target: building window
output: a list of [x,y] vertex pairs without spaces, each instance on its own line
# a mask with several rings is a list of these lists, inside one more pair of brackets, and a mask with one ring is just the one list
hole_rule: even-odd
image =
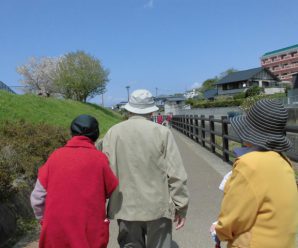
[[233,83],[228,85],[228,89],[232,90],[233,89],[239,89],[239,84],[237,83]]
[[221,89],[225,90],[229,90],[240,89],[239,83],[231,83],[223,85],[223,88]]
[[259,82],[257,81],[252,81],[251,83],[250,81],[250,86],[259,86]]
[[297,53],[297,51],[293,52],[292,51],[291,56],[294,57]]

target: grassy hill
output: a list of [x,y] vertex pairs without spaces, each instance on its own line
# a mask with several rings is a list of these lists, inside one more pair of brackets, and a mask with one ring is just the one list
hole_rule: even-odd
[[15,122],[21,120],[34,124],[43,123],[68,129],[72,120],[77,116],[81,114],[88,114],[94,116],[99,121],[101,133],[101,136],[113,125],[121,121],[120,115],[94,104],[84,103],[68,100],[63,100],[52,98],[47,98],[28,94],[24,95],[16,95],[0,90],[0,123],[7,121]]
[[0,228],[1,232],[0,239],[0,247],[12,247],[19,237],[38,226],[34,219],[31,207],[30,206],[29,197],[36,179],[38,169],[47,159],[49,155],[56,149],[64,145],[69,137],[70,131],[70,123],[75,117],[81,114],[88,114],[94,116],[100,122],[101,137],[113,125],[121,121],[121,116],[106,109],[93,104],[86,104],[69,100],[61,100],[53,98],[48,98],[31,95],[16,95],[0,90],[0,209],[1,215]]

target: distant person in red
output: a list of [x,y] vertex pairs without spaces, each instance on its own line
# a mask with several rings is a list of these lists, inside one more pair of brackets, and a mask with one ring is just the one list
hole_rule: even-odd
[[157,123],[160,124],[162,124],[163,120],[163,117],[159,112],[157,118]]
[[50,156],[45,164],[39,169],[37,182],[31,196],[31,203],[36,217],[42,225],[39,244],[39,248],[106,248],[109,240],[109,221],[106,217],[106,211],[105,204],[107,200],[118,185],[118,181],[110,168],[108,160],[106,156],[95,148],[94,143],[99,136],[99,129],[97,120],[93,117],[88,115],[80,115],[71,122],[71,132],[73,137],[69,140],[65,146],[53,152]]
[[167,125],[170,129],[171,125],[171,122],[173,115],[171,112],[168,116],[167,114],[166,122],[167,120]]

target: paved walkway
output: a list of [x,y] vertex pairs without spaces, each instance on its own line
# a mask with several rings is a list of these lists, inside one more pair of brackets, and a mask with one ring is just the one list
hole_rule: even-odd
[[[218,186],[222,178],[229,170],[230,166],[217,157],[188,138],[174,130],[173,131],[174,135],[184,162],[188,175],[188,185],[191,196],[189,210],[185,227],[178,231],[174,231],[173,236],[174,241],[172,247],[173,248],[208,248],[215,247],[210,237],[209,230],[210,225],[216,218],[218,214],[222,195],[218,188]],[[119,248],[116,241],[117,235],[117,225],[113,220],[110,227],[110,242],[108,248]],[[37,248],[37,241],[25,247],[30,248]]]

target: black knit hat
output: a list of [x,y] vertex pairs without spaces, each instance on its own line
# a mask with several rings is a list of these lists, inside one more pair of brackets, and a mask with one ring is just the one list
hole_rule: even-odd
[[285,128],[287,121],[288,117],[288,113],[287,111],[280,101],[271,99],[264,99],[257,102],[252,106],[250,110],[246,116],[238,116],[231,118],[230,122],[235,131],[240,137],[244,141],[268,150],[280,152],[286,151],[290,149],[292,145],[290,140],[286,137],[285,132]]
[[85,136],[89,138],[94,142],[96,141],[99,136],[99,127],[98,122],[94,117],[87,115],[80,115],[73,120],[70,127],[72,136]]

